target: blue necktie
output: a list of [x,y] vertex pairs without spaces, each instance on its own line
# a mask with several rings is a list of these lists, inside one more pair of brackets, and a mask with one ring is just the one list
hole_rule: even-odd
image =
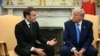
[[80,31],[79,26],[80,26],[77,22],[76,26],[76,30],[77,38],[77,43],[79,43],[80,39]]

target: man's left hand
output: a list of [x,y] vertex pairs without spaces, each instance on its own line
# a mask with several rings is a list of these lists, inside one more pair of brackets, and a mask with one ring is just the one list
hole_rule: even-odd
[[53,46],[57,43],[57,41],[55,37],[54,39],[50,40],[48,44],[48,45]]
[[86,50],[82,49],[79,51],[79,56],[82,56],[85,51]]

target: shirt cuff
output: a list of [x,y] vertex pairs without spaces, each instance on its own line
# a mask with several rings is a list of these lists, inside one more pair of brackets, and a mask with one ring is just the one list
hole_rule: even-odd
[[30,51],[33,51],[35,48],[36,47],[31,47]]
[[72,47],[71,52],[72,52],[77,49],[74,47]]
[[85,53],[86,49],[84,48],[81,48]]
[[50,41],[47,41],[47,45],[48,45]]

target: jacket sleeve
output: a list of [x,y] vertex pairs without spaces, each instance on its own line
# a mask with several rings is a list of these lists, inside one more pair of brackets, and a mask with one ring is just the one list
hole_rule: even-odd
[[67,23],[64,24],[65,28],[63,38],[63,39],[65,43],[65,45],[69,46],[69,47],[71,50],[74,46],[75,47],[70,40],[69,31],[69,29]]
[[94,38],[93,35],[93,29],[92,28],[93,24],[91,22],[88,30],[88,35],[87,33],[88,36],[86,37],[88,37],[83,46],[83,48],[87,49],[91,44]]
[[23,33],[22,28],[21,30],[21,26],[17,25],[15,27],[15,36],[17,40],[17,44],[22,47],[25,48],[31,49],[32,46],[25,42],[24,38],[25,36]]

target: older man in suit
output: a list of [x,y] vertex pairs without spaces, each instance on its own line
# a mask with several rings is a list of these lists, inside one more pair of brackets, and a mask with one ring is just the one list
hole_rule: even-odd
[[73,53],[74,55],[75,56],[83,56],[81,55],[88,56],[97,56],[97,50],[93,47],[92,43],[94,38],[93,37],[93,33],[92,26],[93,26],[92,22],[89,21],[84,19],[84,15],[85,13],[83,9],[79,8],[75,8],[72,12],[72,19],[66,22],[65,22],[64,26],[65,24],[64,37],[63,39],[64,41],[65,42],[60,51],[60,55],[63,56],[72,56]]
[[[15,27],[15,34],[17,41],[17,46],[15,48],[15,52],[20,56],[31,56],[31,54],[37,54],[39,56],[54,56],[54,48],[53,47],[56,43],[57,42],[56,39],[49,40],[49,41],[43,38],[40,33],[39,28],[38,22],[36,20],[37,10],[35,8],[29,7],[27,8],[23,11],[23,15],[25,19],[18,23]],[[37,41],[37,39],[40,43],[41,41],[41,44],[38,44]]]

